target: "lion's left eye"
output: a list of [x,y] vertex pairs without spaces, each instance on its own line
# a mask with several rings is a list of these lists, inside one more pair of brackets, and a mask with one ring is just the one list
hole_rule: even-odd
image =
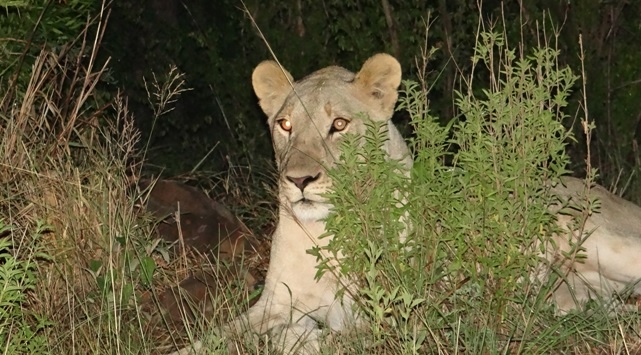
[[330,130],[330,133],[339,132],[345,130],[348,125],[350,121],[344,118],[340,117],[333,120],[332,126]]
[[283,119],[279,119],[277,122],[282,130],[286,132],[291,132],[292,128],[292,124],[291,121],[285,118],[281,118]]

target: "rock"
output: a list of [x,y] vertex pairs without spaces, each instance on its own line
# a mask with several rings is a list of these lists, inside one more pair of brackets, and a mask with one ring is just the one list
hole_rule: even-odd
[[[156,227],[157,232],[162,239],[175,245],[179,249],[193,249],[208,257],[198,259],[202,264],[176,286],[167,288],[155,301],[152,293],[148,293],[144,298],[144,307],[153,317],[158,324],[164,324],[163,317],[172,328],[182,328],[185,324],[195,322],[200,316],[210,320],[215,316],[220,316],[221,309],[214,309],[212,300],[222,297],[226,305],[243,302],[243,299],[228,300],[230,288],[236,287],[236,295],[248,295],[258,283],[256,279],[241,263],[245,251],[254,249],[248,238],[253,235],[239,219],[221,204],[213,200],[200,190],[176,181],[143,179],[136,184],[142,193],[141,205],[159,221]],[[195,257],[194,253],[184,253],[188,256]]]
[[215,274],[213,272],[201,271],[189,277],[181,282],[178,286],[170,288],[159,296],[159,301],[164,312],[165,318],[175,326],[181,326],[186,322],[196,322],[199,317],[204,317],[207,319],[212,319],[216,316],[221,316],[218,309],[214,309],[212,301],[214,297],[227,294],[228,285],[234,281],[239,275],[243,276],[240,281],[247,286],[253,286],[245,291],[251,291],[256,283],[256,279],[248,272],[243,272],[232,267],[228,270],[217,270]]
[[201,191],[193,187],[178,182],[166,180],[151,181],[146,179],[139,181],[138,185],[142,191],[148,191],[146,198],[146,210],[162,221],[157,225],[157,230],[161,238],[169,242],[193,248],[199,252],[216,254],[225,259],[229,259],[242,254],[246,247],[250,246],[246,237],[252,234],[245,225],[223,205],[213,200]]

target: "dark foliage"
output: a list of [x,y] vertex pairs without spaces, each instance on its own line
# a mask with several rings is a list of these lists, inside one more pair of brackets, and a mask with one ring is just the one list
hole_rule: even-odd
[[[460,81],[470,70],[473,44],[476,40],[480,12],[486,24],[497,23],[495,31],[506,32],[510,44],[522,42],[525,49],[546,41],[561,49],[560,63],[581,72],[579,36],[583,43],[588,111],[597,126],[593,139],[592,165],[600,169],[602,183],[613,188],[626,189],[627,197],[638,200],[641,188],[635,188],[640,164],[638,145],[641,133],[639,46],[641,1],[568,1],[548,0],[503,2],[496,0],[484,1],[479,12],[477,0],[381,0],[322,1],[290,0],[276,2],[248,1],[244,4],[238,0],[124,0],[112,2],[110,22],[103,43],[103,58],[111,57],[110,72],[102,87],[103,95],[124,89],[146,141],[150,139],[149,161],[170,176],[189,171],[212,150],[200,170],[219,171],[228,167],[270,160],[271,151],[263,114],[258,109],[251,87],[251,71],[256,64],[271,57],[270,51],[250,19],[251,15],[279,60],[296,77],[327,65],[336,64],[352,69],[373,53],[385,51],[399,58],[407,78],[416,77],[415,58],[424,42],[426,23],[430,22],[428,46],[439,48],[430,65],[431,109],[445,123],[460,115],[453,106],[452,89],[463,87]],[[33,54],[43,45],[55,46],[71,39],[87,18],[98,10],[97,2],[76,0],[67,2],[45,1],[31,6],[13,1],[0,16],[0,28],[8,34],[2,38],[0,56],[10,65],[0,73],[4,84],[15,73],[11,70],[29,70],[29,57],[17,59],[23,53]],[[153,123],[143,79],[152,77],[152,72],[161,79],[168,71],[171,64],[186,74],[187,86],[193,89],[181,95],[174,110]],[[575,175],[582,175],[585,164],[585,143],[580,139],[570,149]],[[573,104],[577,113],[583,89],[577,84]],[[565,124],[572,125],[581,117],[575,117]],[[407,118],[400,114],[399,123],[406,123]]]

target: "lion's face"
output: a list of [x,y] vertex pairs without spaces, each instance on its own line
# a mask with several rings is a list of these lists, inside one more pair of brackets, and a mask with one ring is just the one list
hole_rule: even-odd
[[363,134],[366,128],[360,116],[365,115],[374,120],[382,121],[389,120],[393,112],[401,77],[400,65],[392,56],[379,54],[369,59],[357,75],[339,67],[329,67],[318,71],[295,83],[290,74],[271,60],[258,65],[253,74],[253,85],[263,111],[267,114],[279,172],[279,196],[283,207],[291,209],[292,214],[302,221],[313,221],[325,218],[331,207],[322,196],[332,185],[326,169],[332,167],[339,155],[340,140],[346,133]]

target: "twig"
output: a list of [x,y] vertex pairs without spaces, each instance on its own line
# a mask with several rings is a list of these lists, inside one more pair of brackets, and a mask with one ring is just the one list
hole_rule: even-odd
[[396,58],[400,58],[400,49],[399,45],[397,32],[394,23],[393,19],[390,5],[388,0],[381,0],[384,13],[389,32],[392,49],[393,53]]

